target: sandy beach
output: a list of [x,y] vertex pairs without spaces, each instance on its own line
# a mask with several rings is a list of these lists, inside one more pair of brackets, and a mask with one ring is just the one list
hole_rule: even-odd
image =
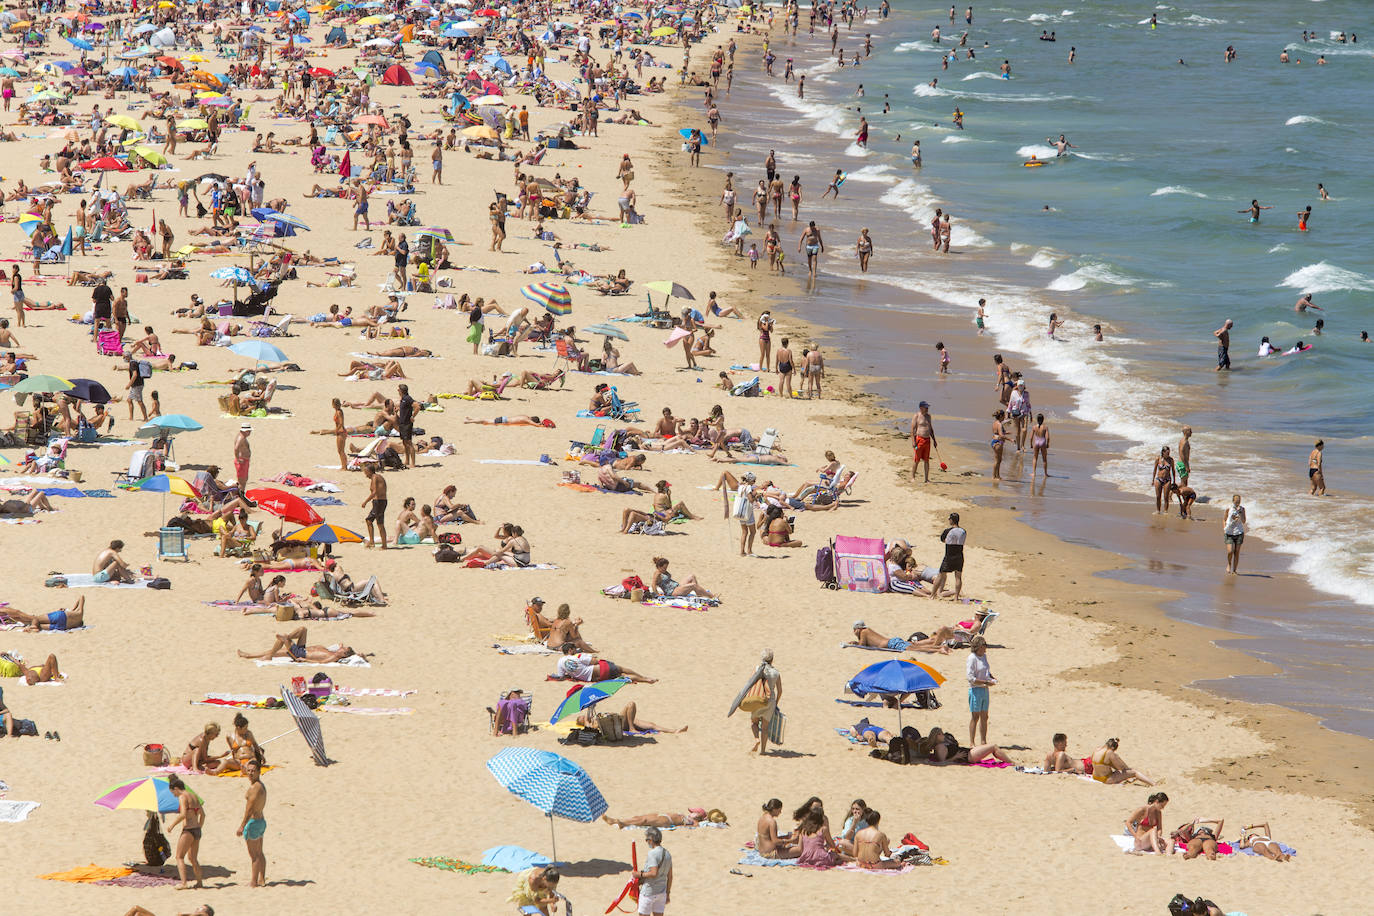
[[[1039,533],[990,500],[985,447],[946,437],[929,486],[912,483],[906,418],[882,410],[852,342],[866,334],[911,331],[810,325],[790,305],[806,275],[795,226],[783,230],[789,277],[750,267],[722,242],[721,171],[689,167],[678,128],[704,125],[701,89],[677,85],[681,46],[656,48],[669,91],[627,98],[648,124],[607,124],[529,167],[446,150],[442,186],[430,184],[426,161],[448,94],[421,98],[422,84],[370,88],[388,121],[407,115],[418,174],[413,193],[373,196],[370,217],[385,219],[386,201],[414,200],[419,224],[451,231],[449,285],[407,297],[402,339],[364,339],[356,329],[293,324],[275,344],[303,371],[276,373],[275,415],[225,416],[222,382],[254,361],[176,333],[198,322],[169,315],[197,293],[209,301],[234,295],[210,271],[249,264],[247,251],[188,258],[189,279],[136,282],[126,241],[23,275],[30,299],[66,303],[67,311],[30,311],[15,333],[34,373],[90,377],[123,394],[123,362],[95,354],[89,327],[68,321],[90,309],[90,287],[65,285],[68,269],[112,269],[111,287],[129,286],[130,343],[147,324],[191,371],[157,371],[148,382],[167,414],[187,414],[205,427],[176,438],[177,474],[218,464],[230,481],[239,425],[251,424],[251,485],[313,493],[268,481],[284,471],[337,484],[340,504],[317,507],[328,523],[363,532],[368,481],[337,466],[329,401],[396,397],[397,380],[341,379],[354,355],[401,345],[429,349],[435,357],[398,361],[417,400],[513,372],[556,372],[558,352],[522,343],[517,357],[473,355],[466,312],[435,307],[437,297],[466,294],[542,315],[520,288],[559,275],[522,273],[556,252],[512,211],[502,252],[489,251],[492,192],[512,196],[515,170],[553,181],[574,177],[592,192],[591,220],[546,219],[562,260],[596,276],[626,272],[630,293],[611,297],[569,280],[573,311],[556,326],[611,323],[629,338],[615,345],[642,375],[569,374],[549,391],[507,387],[501,400],[441,398],[414,425],[454,446],[454,455],[419,455],[414,469],[387,472],[389,538],[404,498],[431,505],[450,483],[480,521],[455,527],[465,550],[494,546],[498,524],[522,525],[538,568],[491,570],[433,561],[433,544],[383,550],[342,543],[332,553],[359,584],[375,574],[389,601],[371,617],[290,623],[205,602],[236,597],[247,575],[236,559],[216,557],[214,539],[189,539],[190,562],[156,559],[156,532],[179,497],[112,487],[136,446],[125,403],[114,403],[115,428],[95,443],[71,443],[65,464],[114,499],[51,498],[57,511],[3,529],[0,600],[23,613],[48,613],[84,597],[86,628],[62,634],[0,630],[0,647],[35,665],[54,652],[66,677],[59,685],[0,682],[12,714],[36,722],[40,737],[0,738],[1,801],[40,802],[22,823],[0,823],[12,907],[66,913],[183,912],[207,902],[219,913],[508,913],[516,875],[423,868],[410,860],[437,856],[476,864],[488,848],[510,844],[550,855],[550,819],[496,782],[485,762],[513,745],[557,752],[583,766],[616,817],[721,808],[729,827],[665,831],[675,870],[669,913],[893,906],[901,913],[956,907],[995,913],[1047,913],[1085,904],[1110,913],[1160,913],[1177,891],[1251,914],[1362,913],[1367,891],[1355,865],[1374,850],[1369,743],[1287,710],[1225,700],[1187,686],[1198,679],[1266,673],[1264,664],[1212,644],[1222,634],[1165,618],[1166,591],[1106,578],[1117,557]],[[855,671],[897,655],[843,648],[854,621],[899,637],[968,619],[975,605],[823,589],[813,574],[816,550],[837,535],[909,540],[920,564],[938,566],[947,514],[955,510],[969,534],[963,593],[999,614],[988,635],[994,686],[988,734],[1018,765],[1039,766],[1058,731],[1078,758],[1115,736],[1129,765],[1163,782],[1159,790],[975,766],[896,766],[835,732],[864,716],[895,729],[894,712],[837,704]],[[88,864],[111,868],[141,859],[142,813],[93,805],[108,787],[148,774],[139,745],[162,743],[175,755],[211,721],[228,730],[236,709],[195,704],[212,693],[265,696],[319,671],[358,693],[318,714],[331,766],[319,767],[284,709],[243,709],[265,752],[267,887],[250,889],[248,856],[238,835],[247,779],[185,775],[203,803],[205,889],[94,886],[39,878]],[[730,429],[775,430],[786,465],[747,468],[791,491],[814,479],[828,449],[861,476],[834,512],[796,511],[796,547],[739,552],[739,523],[724,517],[719,475],[746,470],[696,453],[648,452],[638,482],[665,481],[698,519],[668,526],[664,537],[619,533],[624,509],[648,510],[651,497],[562,487],[566,470],[595,481],[597,468],[568,460],[569,442],[588,441],[597,427],[651,426],[666,406],[679,418],[705,417],[718,404]],[[385,225],[352,231],[350,201],[304,197],[312,184],[338,186],[337,172],[316,173],[308,146],[254,154],[254,135],[308,136],[305,119],[272,117],[273,90],[241,88],[252,129],[225,132],[209,160],[170,156],[174,183],[209,171],[240,177],[251,163],[310,231],[277,242],[339,264],[299,266],[271,303],[277,318],[383,305],[393,260],[376,254]],[[566,602],[598,655],[658,682],[625,686],[604,708],[635,702],[640,718],[686,730],[585,747],[564,745],[549,718],[572,684],[549,680],[557,655],[498,652],[494,644],[527,647],[524,607],[538,595],[549,613]],[[895,874],[740,865],[764,802],[779,797],[786,813],[819,795],[836,830],[853,798],[880,812],[888,837],[917,836],[940,863]],[[1283,865],[1241,853],[1215,861],[1123,854],[1112,838],[1152,791],[1168,792],[1164,827],[1225,817],[1224,840],[1263,821],[1299,855]],[[602,912],[630,878],[631,842],[647,853],[642,831],[555,819],[562,892],[580,913]],[[776,387],[777,374],[729,367],[758,361],[756,317],[768,307],[795,353],[818,343],[829,360],[820,400],[734,397],[718,387],[718,372]],[[708,290],[745,318],[708,318],[716,352],[690,371],[666,330],[617,320],[645,310],[645,283],[665,280],[686,286],[704,312]],[[767,648],[782,676],[786,739],[773,754],[751,755],[748,716],[724,714]],[[904,724],[968,739],[966,650],[912,656],[944,676],[940,709],[904,711]],[[706,609],[647,606],[601,593],[634,575],[651,582],[657,556],[722,598]],[[238,657],[303,624],[309,645],[346,645],[371,655],[369,667],[262,666]],[[128,562],[171,580],[171,590],[43,587],[49,573],[80,573],[116,537]],[[5,188],[44,181],[37,162],[64,142],[3,114],[0,123],[22,136],[0,149]],[[712,49],[736,38],[735,69],[759,67],[760,41],[722,13],[716,33],[692,48],[692,70],[705,71]],[[127,204],[134,227],[165,218],[182,242],[207,221],[178,217],[175,188]],[[532,697],[532,732],[493,736],[486,709],[515,687]],[[605,382],[642,409],[630,422],[576,416]],[[553,133],[576,114],[507,87],[506,103],[528,107],[531,131]],[[324,47],[329,18],[311,24],[308,64],[344,71],[359,49]],[[616,220],[619,162],[631,156],[640,225]],[[572,82],[579,77],[566,46],[549,55],[549,76]],[[68,110],[125,106],[137,93],[75,98]],[[555,428],[464,423],[525,415],[551,419]],[[354,288],[313,287],[347,264],[357,271]],[[79,196],[62,194],[52,211],[60,235]],[[288,572],[288,589],[307,597],[317,573]],[[258,508],[263,547],[280,521]],[[366,424],[376,411],[347,409],[348,424]],[[724,123],[749,116],[721,98]],[[918,331],[953,341],[954,325]],[[148,174],[106,176],[119,188]],[[596,356],[602,337],[578,333]],[[17,467],[23,449],[0,452]],[[759,175],[739,180],[742,199]]]

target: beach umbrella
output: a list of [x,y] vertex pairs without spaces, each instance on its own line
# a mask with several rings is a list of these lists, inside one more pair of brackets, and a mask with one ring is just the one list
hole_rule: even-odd
[[331,762],[326,754],[318,716],[294,692],[282,684],[281,693],[284,702],[290,711],[300,733],[305,740],[317,765],[326,767]]
[[176,128],[186,130],[197,130],[208,129],[209,124],[205,119],[197,118],[189,118],[176,123]]
[[[170,814],[179,811],[179,800],[169,787],[167,776],[143,776],[117,785],[109,789],[95,800],[94,804],[113,810],[137,810]],[[196,793],[190,792],[199,803],[203,801]]]
[[18,219],[18,225],[27,235],[32,236],[37,228],[43,224],[44,220],[36,214],[26,213],[20,215]]
[[264,221],[270,221],[291,226],[308,232],[311,228],[298,217],[267,208],[255,208],[250,211],[254,218]]
[[4,67],[0,67],[0,76],[11,77],[19,77],[21,76],[20,72],[11,67],[6,66]]
[[416,233],[416,238],[431,238],[451,242],[455,240],[452,234],[448,229],[439,227],[425,227]]
[[131,171],[127,164],[119,160],[109,156],[103,156],[86,162],[81,164],[80,168],[87,171],[119,171],[124,172]]
[[370,114],[357,115],[353,120],[355,124],[366,124],[377,125],[384,129],[388,129],[388,123],[384,117],[380,115]]
[[491,18],[497,18],[501,15],[497,10],[488,8],[474,12],[473,15]]
[[550,720],[550,724],[555,724],[588,708],[613,695],[630,682],[626,677],[574,686],[555,710]]
[[471,105],[478,106],[504,106],[505,100],[501,95],[485,95],[472,101]]
[[312,76],[319,77],[334,77],[335,75],[334,71],[321,67],[314,67],[307,70]]
[[[851,678],[847,686],[851,693],[861,696],[874,694],[898,698],[902,695],[924,690],[935,690],[946,680],[937,671],[921,663],[906,659],[890,659],[870,665]],[[897,711],[899,732],[901,728],[901,707],[898,701]]]
[[557,860],[553,816],[588,823],[594,821],[607,811],[608,805],[600,792],[582,767],[556,753],[524,747],[511,747],[503,750],[488,760],[487,767],[500,784],[514,794],[537,807],[549,817],[554,860]]
[[161,502],[161,517],[166,519],[166,493],[171,493],[184,497],[197,498],[199,495],[191,484],[181,476],[164,474],[156,474],[138,481],[133,489],[151,492],[159,492],[163,494]]
[[209,276],[214,279],[226,280],[230,280],[239,285],[247,285],[251,283],[253,279],[251,274],[246,268],[234,266],[219,268],[211,272]]
[[544,282],[529,285],[521,288],[521,294],[527,298],[545,307],[547,311],[556,315],[563,316],[570,314],[571,310],[571,298],[567,288],[561,284]]
[[598,324],[580,329],[585,333],[599,335],[624,341],[628,341],[628,337],[624,332],[617,328],[606,324]]
[[111,399],[111,395],[103,385],[95,380],[82,378],[74,378],[70,380],[72,387],[63,393],[74,398],[96,404],[107,404]]
[[94,50],[94,45],[90,42],[84,39],[78,38],[66,37],[65,40],[76,48],[87,51]]
[[65,98],[61,94],[50,89],[43,89],[33,93],[26,99],[26,103],[32,103],[44,101],[61,101]]
[[474,125],[463,129],[462,134],[467,137],[477,139],[493,139],[497,138],[498,134],[496,130],[490,126],[482,124],[480,125]]
[[203,426],[198,422],[188,416],[180,414],[173,414],[152,418],[136,431],[137,438],[150,438],[169,437],[181,432],[201,430]]
[[138,122],[133,118],[124,114],[113,114],[105,118],[106,123],[125,129],[132,130],[138,130],[140,126]]
[[232,99],[224,96],[202,100],[200,104],[212,107],[231,107],[234,103]]
[[283,362],[287,360],[286,354],[278,348],[264,340],[258,339],[251,339],[234,345],[229,348],[232,353],[262,362]]
[[[685,139],[691,139],[693,129],[689,128],[682,128],[677,132]],[[699,140],[703,147],[708,146],[709,142],[705,133],[697,128]]]
[[161,166],[167,164],[167,157],[159,151],[145,145],[137,145],[132,148],[132,153],[155,166]]
[[11,390],[17,395],[22,394],[47,394],[68,391],[74,387],[72,382],[66,379],[49,375],[31,375],[15,384]]
[[[111,75],[122,78],[131,78],[137,75],[138,72],[136,68],[127,66],[121,66],[110,71]],[[9,75],[4,73],[4,68],[0,68],[0,74]]]
[[360,535],[348,529],[326,523],[322,523],[302,528],[285,536],[283,540],[310,543],[334,544],[339,543],[360,543],[364,540]]
[[669,26],[662,26],[657,28],[656,28],[650,33],[650,37],[663,37],[675,34],[677,30],[676,28]]
[[291,493],[275,488],[258,488],[248,490],[246,496],[257,503],[260,508],[286,521],[299,525],[309,525],[322,523],[323,519],[315,509],[302,498]]
[[[645,290],[665,293],[666,297],[664,305],[666,307],[669,300],[674,297],[689,300],[695,299],[692,293],[684,286],[672,281],[660,280],[658,281],[651,281],[645,284]],[[649,295],[649,303],[652,309],[652,297]]]
[[60,250],[60,254],[64,257],[71,257],[73,250],[73,229],[69,226],[65,234]]

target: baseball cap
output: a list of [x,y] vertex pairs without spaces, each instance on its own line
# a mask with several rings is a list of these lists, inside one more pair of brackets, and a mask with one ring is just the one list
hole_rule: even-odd
[[530,599],[530,604],[537,604],[541,605],[545,604],[545,600],[540,597],[534,597]]
[[929,402],[923,400],[923,401],[919,402],[918,408],[929,408],[930,406]]

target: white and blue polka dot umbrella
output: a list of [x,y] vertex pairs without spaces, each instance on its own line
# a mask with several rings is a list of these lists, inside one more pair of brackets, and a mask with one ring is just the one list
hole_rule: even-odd
[[[555,753],[531,748],[515,747],[501,751],[487,762],[487,767],[503,787],[541,810],[550,818],[551,834],[553,830],[552,818],[556,816],[583,822],[593,822],[608,810],[607,803],[584,769],[572,761]],[[553,854],[556,858],[556,840]]]

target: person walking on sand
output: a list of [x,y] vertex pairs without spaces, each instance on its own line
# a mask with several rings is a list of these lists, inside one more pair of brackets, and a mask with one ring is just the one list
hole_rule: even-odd
[[924,462],[924,482],[929,483],[930,458],[932,447],[939,448],[933,429],[933,421],[929,412],[929,402],[921,401],[918,406],[918,411],[912,418],[910,432],[913,448],[913,466],[912,475],[914,480],[919,466]]
[[1311,488],[1310,495],[1326,496],[1326,486],[1324,478],[1323,467],[1324,441],[1318,439],[1309,455],[1309,476]]
[[812,346],[806,349],[802,358],[803,375],[806,383],[806,396],[809,399],[822,397],[821,382],[824,375],[824,360],[818,346],[813,342]]
[[948,515],[949,526],[941,532],[939,538],[945,546],[945,553],[935,580],[932,584],[930,595],[931,599],[939,599],[944,593],[944,586],[947,575],[953,573],[955,582],[954,595],[955,601],[959,600],[962,587],[962,573],[964,566],[964,547],[967,536],[966,530],[960,526],[960,516],[958,512]]
[[1227,573],[1232,575],[1237,574],[1247,521],[1246,511],[1241,502],[1240,494],[1234,494],[1232,504],[1227,510],[1224,520],[1224,539],[1226,544],[1227,562]]
[[1217,353],[1217,366],[1216,371],[1231,370],[1231,362],[1229,356],[1230,332],[1233,327],[1232,319],[1227,319],[1221,328],[1213,332],[1218,342]]
[[643,916],[662,916],[670,900],[673,881],[672,857],[661,844],[661,830],[657,827],[648,827],[645,832],[645,841],[649,848],[644,866],[639,873],[639,896],[637,913]]
[[369,484],[369,494],[362,503],[362,507],[372,506],[365,520],[368,536],[366,547],[374,547],[374,521],[380,535],[382,548],[387,549],[386,521],[387,493],[387,482],[377,468],[370,464],[365,466],[364,472]]
[[[969,727],[970,746],[987,743],[987,732],[990,698],[989,687],[997,684],[996,678],[992,676],[986,656],[987,641],[981,634],[971,640],[971,650],[966,663],[966,674],[969,687],[968,699],[971,716]],[[975,730],[981,732],[980,741],[975,741]]]
[[736,697],[727,714],[728,719],[738,708],[750,713],[751,718],[751,730],[756,740],[749,752],[764,755],[766,751],[771,721],[777,711],[782,689],[780,672],[773,666],[774,655],[772,649],[765,649],[761,654],[760,663],[748,682]]
[[740,479],[732,511],[733,516],[740,524],[740,556],[752,556],[752,546],[756,531],[756,524],[754,500],[755,475],[751,472],[746,472]]
[[250,424],[245,423],[241,425],[233,447],[233,462],[239,495],[246,499],[246,493],[248,484],[251,459],[251,447],[248,439],[252,432],[252,428]]
[[263,838],[266,830],[265,809],[267,791],[260,779],[260,767],[256,760],[250,758],[242,761],[241,768],[250,783],[245,795],[245,809],[242,821],[236,833],[243,837],[250,857],[250,887],[265,887],[266,858],[263,850]]

